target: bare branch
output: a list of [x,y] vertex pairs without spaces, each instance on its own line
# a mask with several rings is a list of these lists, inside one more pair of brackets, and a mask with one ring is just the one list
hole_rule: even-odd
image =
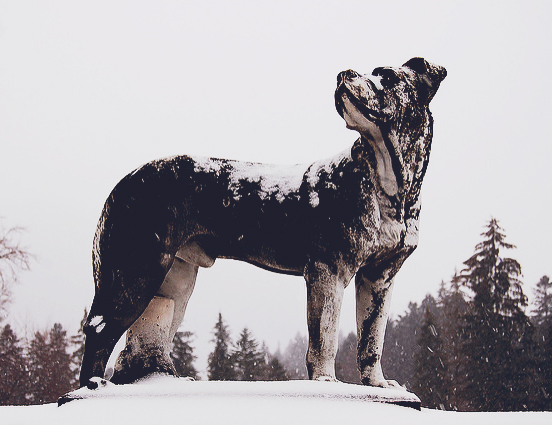
[[18,276],[21,271],[25,271],[30,269],[30,263],[33,257],[25,248],[20,246],[19,235],[25,230],[21,227],[12,227],[6,230],[2,226],[0,229],[0,311],[5,308],[10,299],[12,285],[18,281]]

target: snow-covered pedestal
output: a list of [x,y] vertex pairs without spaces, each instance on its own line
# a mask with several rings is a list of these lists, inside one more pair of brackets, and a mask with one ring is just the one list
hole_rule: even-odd
[[342,383],[330,382],[307,381],[254,382],[218,381],[194,381],[164,375],[149,377],[133,384],[123,385],[115,385],[107,381],[95,378],[94,383],[97,388],[91,389],[84,387],[67,394],[57,402],[60,406],[70,401],[88,399],[109,399],[118,400],[126,398],[180,398],[182,406],[191,405],[209,399],[212,406],[216,408],[218,400],[250,400],[253,404],[261,399],[300,400],[313,399],[327,401],[333,400],[388,403],[406,407],[411,407],[419,410],[421,405],[419,398],[412,393],[399,389],[387,389]]

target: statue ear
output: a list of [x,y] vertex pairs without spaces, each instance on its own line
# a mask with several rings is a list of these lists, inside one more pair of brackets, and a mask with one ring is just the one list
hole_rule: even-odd
[[421,97],[425,99],[428,105],[438,89],[441,82],[447,76],[447,72],[445,68],[428,62],[422,58],[417,57],[409,60],[403,66],[407,67],[417,73],[419,83],[421,83],[419,87]]

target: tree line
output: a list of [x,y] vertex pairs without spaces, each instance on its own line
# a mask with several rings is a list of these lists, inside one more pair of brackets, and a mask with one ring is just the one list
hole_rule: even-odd
[[[0,328],[0,405],[32,405],[56,402],[60,395],[79,387],[78,378],[84,350],[84,337],[83,328],[87,315],[86,309],[77,335],[69,337],[61,324],[56,323],[50,330],[35,333],[29,340],[19,338],[9,323]],[[214,351],[209,355],[208,368],[208,380],[236,380],[251,381],[262,380],[269,381],[290,379],[287,372],[276,356],[270,354],[265,344],[260,346],[248,329],[244,328],[235,344],[231,342],[227,326],[220,315],[214,333]],[[180,376],[201,379],[194,363],[196,359],[192,342],[194,333],[182,331],[175,334],[170,355],[177,371]],[[107,370],[108,377],[112,371]]]
[[0,405],[31,405],[55,402],[59,396],[77,387],[81,348],[71,352],[70,347],[76,342],[76,338],[68,338],[67,333],[60,324],[54,324],[50,330],[42,332],[36,332],[32,338],[27,342],[20,339],[8,323],[1,329],[0,336]]
[[[473,255],[463,263],[464,268],[441,286],[436,295],[428,294],[420,305],[411,302],[404,314],[388,321],[382,363],[385,377],[397,381],[418,395],[426,407],[448,410],[473,411],[501,411],[552,410],[552,281],[544,275],[536,285],[533,305],[529,306],[521,280],[521,266],[517,261],[504,255],[504,251],[512,249],[497,221],[491,218]],[[55,324],[49,331],[36,332],[30,340],[20,340],[9,324],[0,329],[0,405],[54,403],[60,395],[78,386],[77,378],[84,347],[83,320],[80,331],[70,338],[60,324]],[[270,353],[266,345],[257,341],[247,327],[242,330],[237,340],[233,342],[228,326],[220,313],[213,329],[213,349],[207,359],[207,378],[211,380],[283,380],[308,378],[305,363],[308,338],[298,333],[283,352]],[[356,357],[356,333],[340,336],[336,365],[336,377],[343,382],[360,383]],[[176,332],[171,356],[179,375],[199,379],[191,332]]]
[[436,296],[427,295],[420,305],[411,302],[406,313],[388,323],[382,363],[386,377],[396,379],[419,396],[424,406],[449,410],[472,411],[507,411],[552,410],[552,282],[544,275],[534,288],[534,303],[530,307],[521,282],[521,266],[517,261],[504,255],[504,251],[512,249],[497,221],[493,218],[487,225],[481,242],[476,245],[475,253],[463,263],[465,267],[447,283],[443,282]]

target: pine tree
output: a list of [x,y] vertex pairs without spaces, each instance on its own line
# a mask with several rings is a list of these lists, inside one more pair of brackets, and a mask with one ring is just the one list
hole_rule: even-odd
[[484,240],[476,245],[476,253],[464,263],[465,267],[457,280],[471,290],[472,296],[468,303],[469,308],[462,325],[461,351],[467,362],[460,367],[458,379],[463,378],[460,383],[462,395],[467,404],[467,410],[486,411],[528,410],[528,389],[534,377],[532,369],[532,351],[531,342],[534,329],[524,312],[527,301],[522,289],[521,277],[521,268],[518,262],[510,258],[501,257],[500,253],[501,249],[511,249],[515,247],[505,241],[505,236],[496,220],[492,219],[487,226],[487,231],[482,234]]
[[457,278],[457,274],[455,274],[448,287],[442,282],[438,295],[437,301],[439,314],[436,317],[439,325],[440,333],[443,343],[443,356],[446,361],[446,381],[445,385],[446,401],[444,405],[446,410],[465,410],[463,401],[458,393],[458,385],[457,378],[459,369],[461,364],[466,364],[467,360],[463,359],[463,355],[460,350],[460,341],[463,327],[462,321],[466,314],[468,305]]
[[214,351],[209,354],[207,371],[209,380],[219,380],[221,381],[234,380],[236,375],[234,369],[233,361],[229,349],[231,342],[229,331],[222,318],[222,316],[219,312],[218,320],[215,326],[213,343],[215,343]]
[[50,378],[49,373],[50,356],[48,344],[48,336],[47,332],[36,332],[33,339],[30,342],[28,350],[28,357],[30,380],[29,396],[31,404],[41,404],[46,402]]
[[537,335],[541,338],[548,333],[549,328],[552,327],[552,283],[548,276],[543,276],[539,281],[534,290],[535,302],[535,307],[533,310],[533,321],[537,330]]
[[427,306],[425,313],[423,324],[420,330],[417,341],[419,348],[414,357],[413,392],[419,396],[423,406],[431,408],[438,408],[444,410],[450,407],[448,402],[447,385],[447,361],[444,349],[444,345],[435,316]]
[[71,368],[73,372],[74,378],[74,385],[77,386],[79,385],[79,377],[82,360],[84,353],[85,340],[84,329],[84,325],[87,319],[88,313],[87,309],[85,307],[84,311],[84,315],[81,320],[79,329],[76,335],[71,336],[70,340],[73,351],[71,357]]
[[288,375],[291,380],[301,380],[308,379],[308,373],[306,367],[306,355],[308,344],[307,338],[299,333],[297,333],[294,339],[290,341],[284,353],[283,359],[283,363]]
[[352,332],[340,341],[336,359],[336,378],[340,381],[348,383],[360,384],[360,374],[357,365],[357,338],[356,333]]
[[288,374],[285,368],[276,355],[272,356],[269,356],[269,360],[266,366],[266,372],[263,380],[272,381],[285,381],[289,380]]
[[233,354],[236,374],[236,379],[242,381],[254,381],[262,379],[263,372],[264,372],[266,363],[264,354],[258,350],[258,343],[252,336],[250,332],[247,328],[244,328],[241,333],[239,339],[236,344],[236,348]]
[[0,405],[22,405],[27,404],[26,393],[28,385],[28,378],[27,363],[23,348],[20,344],[19,340],[9,325],[6,325],[0,334]]
[[197,357],[193,355],[193,348],[191,345],[191,340],[194,333],[188,331],[184,332],[176,332],[173,341],[173,348],[170,355],[176,370],[181,377],[189,377],[194,379],[198,379],[198,373],[193,364]]
[[410,390],[413,384],[414,366],[414,355],[418,350],[417,339],[423,322],[424,312],[426,308],[430,308],[434,312],[436,308],[436,301],[432,296],[428,295],[422,302],[421,307],[414,303],[409,303],[408,310],[404,316],[399,316],[398,320],[390,320],[387,327],[382,357],[382,367],[384,375],[386,378],[395,380]]
[[538,362],[540,374],[539,375],[539,386],[540,392],[543,396],[540,400],[540,409],[545,410],[552,411],[552,327],[549,327],[543,343],[538,350],[538,355],[539,359]]
[[58,323],[51,328],[49,335],[49,342],[52,365],[51,363],[52,383],[50,389],[52,394],[55,398],[55,401],[61,395],[73,389],[74,385],[73,377],[71,356],[68,352],[69,344],[67,337],[67,331],[63,330],[62,325]]
[[400,336],[399,319],[395,319],[390,316],[387,323],[384,344],[381,362],[383,373],[386,378],[395,380],[404,384],[405,381],[400,379],[398,375],[400,372],[400,365],[404,352],[403,347],[403,343]]
[[66,333],[60,324],[54,324],[53,328],[48,332],[37,332],[30,344],[28,351],[30,382],[30,396],[31,404],[39,404],[55,402],[63,394],[73,389],[74,383],[74,377],[71,367],[71,357],[68,351],[68,343]]
[[535,305],[532,320],[535,325],[536,329],[537,360],[539,371],[539,387],[541,396],[540,401],[540,409],[545,410],[552,410],[552,283],[547,276],[543,276],[537,284],[534,292],[535,298]]

